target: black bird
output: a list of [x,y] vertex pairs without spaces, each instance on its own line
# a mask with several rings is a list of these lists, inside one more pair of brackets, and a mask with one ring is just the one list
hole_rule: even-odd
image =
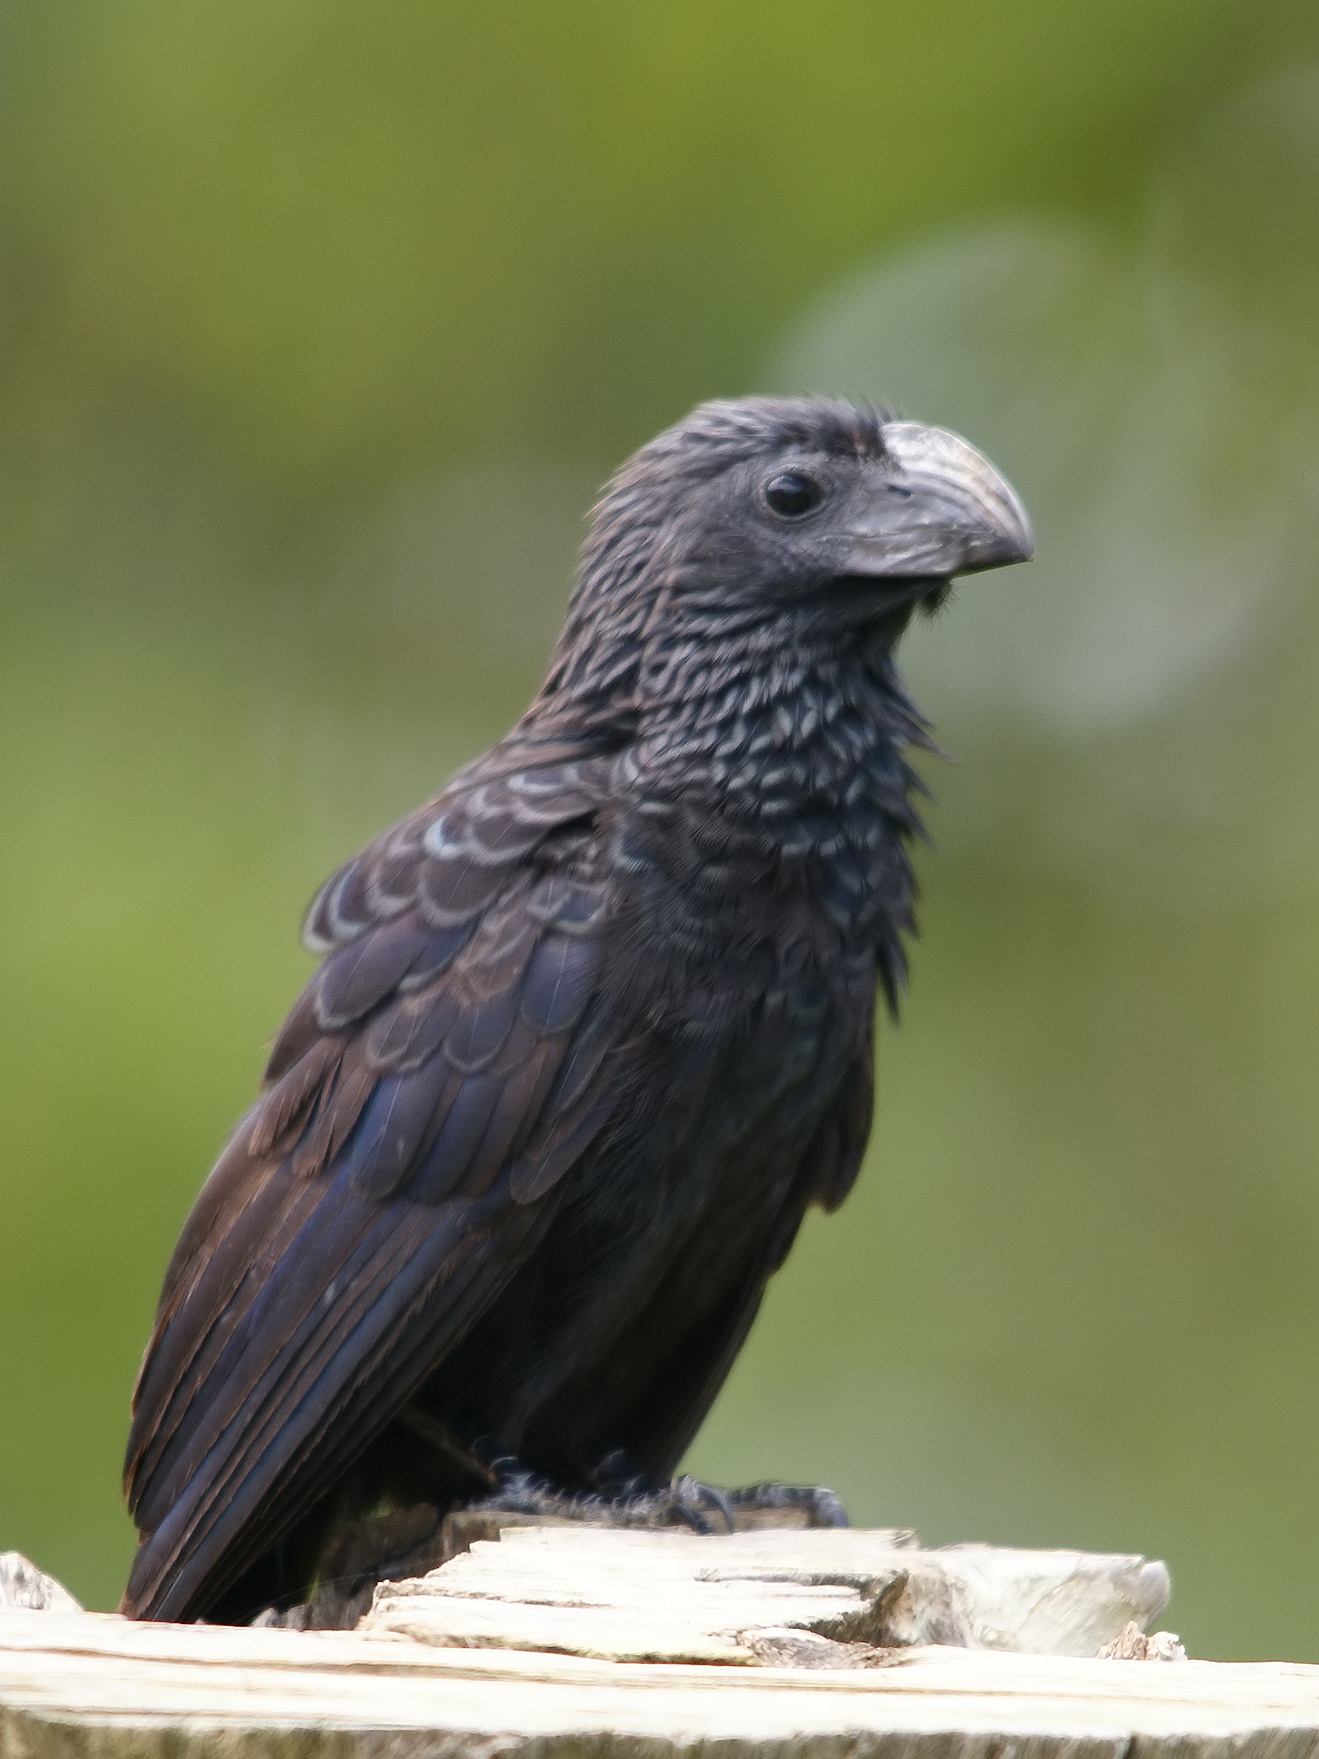
[[893,650],[915,607],[940,602],[950,576],[1029,558],[1033,543],[1020,502],[982,456],[953,434],[822,399],[709,402],[643,448],[612,478],[596,508],[564,628],[542,689],[510,734],[328,880],[307,917],[306,944],[325,957],[274,1043],[260,1098],[235,1131],[189,1217],[169,1268],[135,1396],[124,1489],[141,1538],[122,1608],[134,1618],[244,1620],[268,1603],[305,1598],[338,1525],[383,1510],[562,1492],[659,1498],[725,1377],[809,1204],[835,1209],[854,1181],[870,1127],[875,994],[896,1003],[915,888],[905,845],[919,829],[906,751],[928,737],[894,670]]

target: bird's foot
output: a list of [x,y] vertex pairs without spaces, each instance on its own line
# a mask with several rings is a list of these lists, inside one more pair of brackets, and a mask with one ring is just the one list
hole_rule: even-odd
[[739,1529],[762,1527],[847,1528],[851,1523],[837,1494],[826,1487],[798,1486],[767,1482],[725,1493],[733,1508],[735,1526]]
[[685,1475],[656,1487],[634,1478],[616,1493],[564,1491],[519,1466],[501,1478],[499,1489],[466,1505],[469,1513],[501,1512],[545,1519],[634,1528],[684,1527],[701,1534],[734,1531],[735,1517],[729,1494]]
[[315,1588],[309,1602],[265,1610],[252,1622],[300,1629],[351,1628],[370,1607],[376,1584],[433,1570],[477,1539],[497,1537],[500,1516],[512,1517],[509,1524],[564,1521],[643,1530],[682,1528],[704,1535],[768,1528],[847,1527],[848,1519],[837,1496],[829,1489],[766,1483],[729,1491],[683,1475],[656,1486],[618,1453],[607,1458],[596,1471],[597,1492],[571,1492],[555,1486],[510,1456],[489,1460],[484,1469],[495,1484],[490,1493],[451,1513],[442,1523],[434,1506],[421,1504],[344,1525],[335,1532],[320,1561]]
[[838,1498],[830,1489],[767,1483],[729,1491],[684,1475],[657,1486],[618,1453],[607,1456],[594,1475],[599,1488],[592,1492],[569,1492],[534,1474],[515,1458],[506,1457],[490,1463],[497,1482],[491,1493],[467,1504],[469,1514],[504,1513],[529,1518],[646,1529],[682,1526],[700,1535],[767,1527],[845,1527],[850,1523]]

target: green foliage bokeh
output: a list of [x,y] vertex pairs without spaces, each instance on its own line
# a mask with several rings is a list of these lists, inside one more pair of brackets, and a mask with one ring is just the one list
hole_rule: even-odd
[[[132,1546],[116,1488],[129,1390],[169,1248],[214,1152],[252,1092],[267,1040],[307,972],[295,925],[323,873],[500,732],[536,686],[593,486],[616,459],[698,398],[767,385],[803,314],[874,262],[1004,214],[1078,223],[1136,261],[1155,235],[1215,293],[1218,330],[1247,356],[1234,461],[1213,492],[1230,501],[1241,456],[1313,416],[1313,382],[1293,368],[1319,305],[1305,197],[1247,158],[1235,211],[1262,218],[1234,259],[1216,217],[1226,184],[1198,130],[1257,82],[1319,59],[1314,9],[1264,0],[1119,0],[669,4],[267,1],[13,0],[0,20],[0,924],[0,1548],[18,1546],[96,1607],[115,1602]],[[1048,736],[1007,716],[960,719],[956,691],[926,706],[956,726],[960,768],[931,770],[935,840],[906,1023],[881,1043],[880,1125],[862,1186],[840,1218],[811,1224],[691,1462],[714,1477],[829,1479],[863,1522],[918,1525],[926,1536],[1138,1550],[1169,1557],[1178,1591],[1170,1616],[1197,1654],[1319,1657],[1314,1369],[1319,1352],[1319,884],[1306,860],[1203,896],[1197,877],[1249,850],[1253,820],[1206,805],[1178,866],[1132,868],[1126,842],[1159,845],[1167,826],[1116,807],[1070,859],[1026,799],[1064,800],[1116,767],[1138,782],[1178,740],[1193,779],[1224,701],[1262,736],[1240,790],[1284,824],[1315,825],[1319,713],[1300,657],[1317,654],[1312,579],[1297,572],[1294,595],[1188,720],[1156,706],[1129,735]],[[1151,216],[1151,178],[1196,153],[1174,213]]]

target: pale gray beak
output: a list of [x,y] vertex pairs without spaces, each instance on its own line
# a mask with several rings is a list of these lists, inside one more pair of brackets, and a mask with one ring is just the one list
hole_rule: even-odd
[[1029,519],[1016,493],[980,452],[951,431],[910,422],[886,423],[882,435],[893,462],[889,493],[849,531],[850,572],[871,577],[938,579],[1031,559],[1035,547]]

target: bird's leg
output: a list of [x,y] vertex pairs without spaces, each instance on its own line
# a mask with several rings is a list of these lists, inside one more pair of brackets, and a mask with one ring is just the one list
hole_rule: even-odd
[[734,1531],[735,1517],[727,1494],[684,1475],[656,1488],[637,1483],[623,1495],[564,1491],[526,1469],[519,1460],[511,1458],[499,1463],[506,1468],[494,1493],[477,1498],[465,1505],[471,1512],[501,1512],[591,1524],[636,1528],[656,1528],[682,1525],[700,1534]]
[[615,1448],[603,1455],[592,1472],[602,1505],[617,1514],[604,1517],[626,1525],[645,1526],[683,1525],[698,1533],[731,1532],[735,1529],[734,1509],[728,1492],[685,1475],[659,1485],[640,1469],[624,1449]]
[[399,1412],[396,1421],[450,1461],[494,1489],[500,1485],[500,1474],[495,1468],[506,1456],[490,1441],[465,1442],[445,1424],[414,1405],[407,1405]]
[[729,1491],[683,1475],[659,1484],[640,1468],[624,1448],[610,1448],[601,1454],[589,1472],[595,1491],[571,1491],[550,1482],[490,1437],[462,1441],[448,1426],[411,1405],[401,1412],[399,1421],[489,1488],[464,1506],[472,1513],[500,1513],[637,1528],[684,1526],[700,1535],[758,1527],[847,1527],[849,1520],[836,1494],[827,1488],[766,1483]]
[[667,1524],[664,1514],[704,1532],[715,1530],[704,1517],[717,1511],[724,1530],[731,1531],[760,1527],[847,1527],[850,1522],[836,1493],[824,1487],[798,1486],[769,1482],[738,1489],[723,1489],[685,1475],[658,1486],[636,1467],[624,1450],[613,1450],[602,1458],[592,1475],[603,1496],[631,1515],[634,1524]]
[[[640,1470],[624,1449],[613,1449],[599,1460],[592,1475],[601,1495],[627,1509],[654,1508],[657,1514],[667,1506],[696,1513],[716,1509],[728,1531],[763,1526],[847,1527],[850,1522],[836,1493],[826,1488],[766,1482],[738,1489],[724,1489],[684,1476],[658,1486]],[[688,1514],[677,1517],[691,1524]]]
[[731,1492],[684,1475],[657,1484],[620,1448],[603,1454],[590,1474],[597,1488],[592,1492],[570,1492],[543,1480],[516,1457],[491,1455],[478,1444],[473,1453],[488,1460],[488,1470],[496,1481],[492,1492],[466,1505],[473,1512],[501,1512],[536,1517],[633,1528],[685,1527],[701,1535],[760,1527],[847,1527],[848,1518],[836,1494],[825,1488],[764,1483]]
[[540,1476],[515,1455],[498,1452],[490,1442],[476,1442],[469,1451],[493,1482],[490,1493],[478,1496],[465,1505],[470,1513],[507,1513],[545,1519],[637,1528],[650,1528],[683,1525],[698,1533],[733,1530],[733,1512],[724,1492],[685,1476],[659,1486],[636,1467],[621,1450],[610,1450],[590,1475],[598,1488],[591,1491],[568,1490]]

